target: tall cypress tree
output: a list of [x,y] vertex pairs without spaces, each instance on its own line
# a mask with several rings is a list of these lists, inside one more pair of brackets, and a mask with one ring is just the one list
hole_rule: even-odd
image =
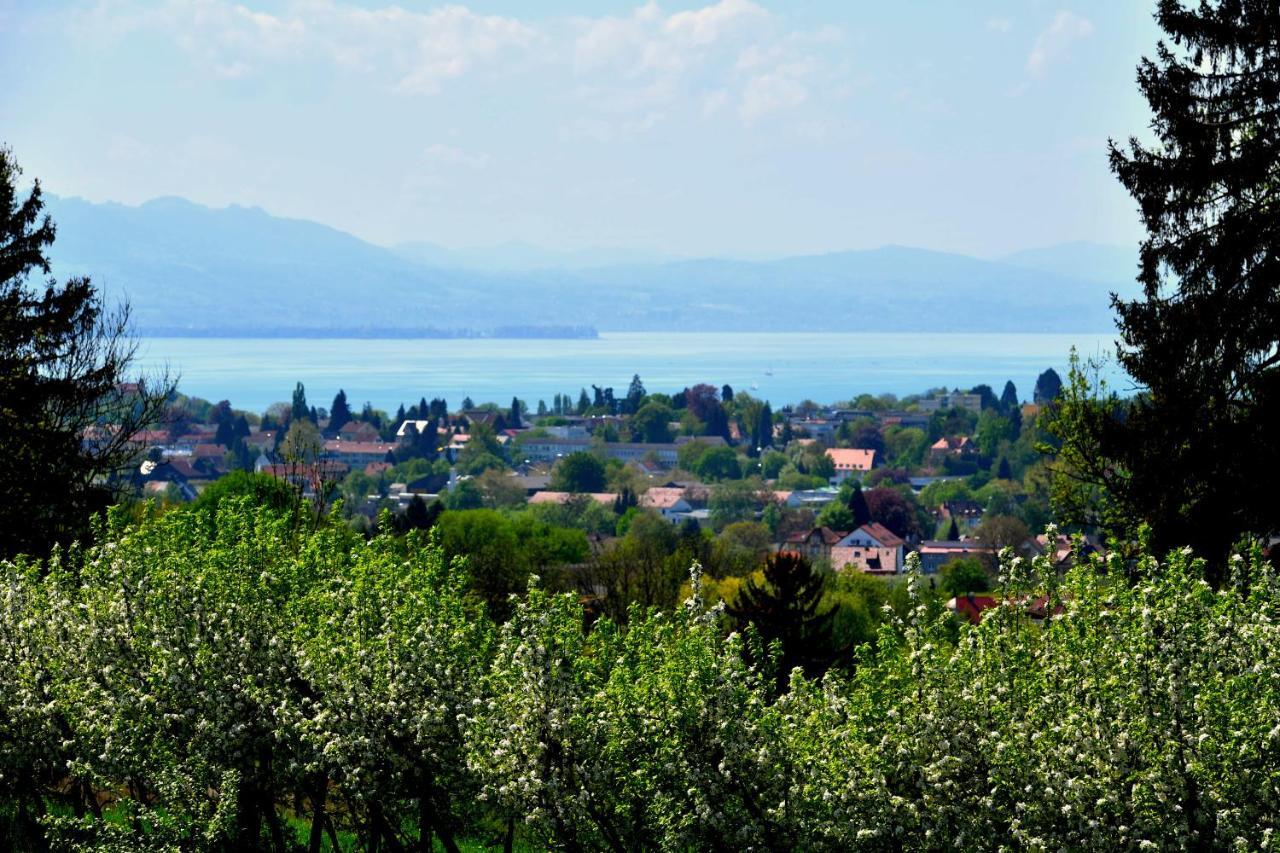
[[507,420],[507,428],[514,429],[522,429],[521,405],[519,399],[513,396]]
[[352,420],[352,415],[345,391],[340,388],[333,401],[330,411],[330,416],[328,428],[330,432],[335,433]]
[[850,511],[854,517],[855,529],[859,528],[871,521],[871,512],[860,482],[855,482],[848,504]]
[[1006,414],[1016,409],[1020,409],[1018,395],[1014,384],[1010,379],[1004,386],[999,402],[1001,410]]
[[1090,399],[1077,389],[1068,397],[1073,404],[1053,429],[1064,441],[1065,471],[1106,497],[1100,522],[1130,536],[1141,522],[1149,524],[1158,549],[1189,544],[1221,566],[1233,541],[1243,532],[1267,533],[1280,528],[1280,504],[1264,472],[1278,470],[1280,447],[1275,430],[1280,421],[1280,106],[1280,5],[1273,0],[1204,0],[1189,7],[1174,0],[1160,0],[1156,17],[1167,37],[1138,68],[1138,84],[1152,111],[1153,146],[1132,139],[1126,147],[1111,144],[1111,168],[1138,204],[1147,232],[1140,254],[1141,297],[1129,300],[1113,296],[1121,338],[1118,361],[1144,391],[1135,401]]

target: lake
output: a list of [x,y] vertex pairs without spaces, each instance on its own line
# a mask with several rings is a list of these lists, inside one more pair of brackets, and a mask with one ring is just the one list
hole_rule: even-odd
[[[353,409],[368,401],[385,410],[439,395],[456,408],[464,397],[508,405],[514,395],[533,406],[562,392],[576,399],[581,388],[597,384],[623,396],[633,374],[639,374],[648,390],[671,393],[698,382],[732,385],[779,406],[808,398],[822,403],[844,401],[860,393],[907,395],[942,386],[966,388],[986,382],[999,394],[1006,380],[1013,379],[1021,398],[1029,400],[1037,375],[1053,366],[1064,378],[1072,345],[1085,357],[1112,351],[1115,336],[1089,334],[843,333],[603,333],[595,340],[496,340],[151,338],[142,340],[137,364],[148,370],[167,365],[179,374],[182,393],[212,400],[228,399],[238,408],[261,412],[274,402],[289,400],[296,381],[304,382],[310,404],[327,408],[339,388],[345,389]],[[1124,390],[1123,375],[1112,363],[1108,380]]]

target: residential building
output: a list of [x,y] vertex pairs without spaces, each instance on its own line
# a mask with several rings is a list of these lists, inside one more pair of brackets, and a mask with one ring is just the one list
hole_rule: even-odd
[[830,481],[831,485],[838,486],[850,477],[859,477],[871,471],[876,461],[876,451],[872,449],[863,449],[859,448],[847,449],[830,448],[826,450],[826,456],[832,460],[835,469]]
[[925,540],[918,548],[922,571],[929,574],[936,573],[946,563],[961,557],[978,556],[988,560],[994,557],[993,549],[974,540],[947,541]]
[[895,574],[901,572],[904,564],[905,541],[878,522],[871,522],[846,535],[832,547],[830,556],[832,567],[836,569],[851,568],[864,572],[880,574]]
[[921,412],[930,414],[945,409],[958,408],[967,410],[977,414],[981,414],[982,404],[982,397],[977,394],[954,392],[941,394],[920,400],[918,405]]

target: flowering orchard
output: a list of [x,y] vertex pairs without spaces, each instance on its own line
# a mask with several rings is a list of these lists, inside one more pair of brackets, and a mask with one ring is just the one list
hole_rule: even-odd
[[1202,566],[1184,551],[1126,566],[1086,560],[1059,582],[1046,565],[1004,561],[1010,589],[1047,577],[1050,621],[1033,625],[1020,605],[1006,604],[959,633],[923,606],[882,626],[876,644],[861,649],[852,673],[809,682],[797,670],[782,696],[752,637],[728,633],[722,613],[694,596],[674,613],[632,611],[626,627],[590,620],[577,599],[532,586],[504,625],[490,624],[460,562],[445,563],[437,546],[418,536],[362,539],[335,523],[304,531],[272,512],[232,499],[211,516],[188,512],[104,523],[96,546],[0,567],[0,846],[95,850],[457,849],[461,841],[571,849],[1273,849],[1280,810],[1280,579],[1257,552],[1237,557],[1230,580],[1216,591],[1201,580]]

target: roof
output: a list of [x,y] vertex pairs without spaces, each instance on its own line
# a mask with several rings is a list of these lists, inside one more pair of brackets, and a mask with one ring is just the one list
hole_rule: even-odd
[[538,491],[528,499],[528,504],[564,504],[581,497],[589,498],[601,504],[612,505],[617,499],[618,495],[614,493],[578,493],[551,491]]
[[640,498],[638,502],[639,506],[660,509],[671,509],[678,503],[685,500],[685,488],[653,487],[646,491]]
[[432,420],[409,420],[407,419],[400,424],[395,435],[402,438],[406,435],[409,425],[413,425],[416,432],[420,434],[426,431],[428,427],[432,425]]
[[980,552],[984,553],[992,551],[990,547],[974,540],[951,541],[939,540],[927,540],[920,544],[919,550],[920,554],[947,554],[952,553],[963,554]]
[[201,443],[195,445],[193,449],[192,455],[197,458],[209,458],[220,459],[226,454],[227,449],[219,444]]
[[347,441],[339,439],[332,439],[324,441],[324,449],[326,453],[335,453],[368,455],[381,457],[395,450],[396,445],[391,443],[373,442]]
[[968,448],[969,443],[969,438],[966,436],[951,436],[940,438],[932,444],[930,449],[936,451],[957,451]]
[[871,471],[874,465],[875,453],[873,449],[852,448],[848,449],[839,449],[834,448],[826,450],[826,454],[834,463],[836,470],[853,471]]
[[865,532],[883,547],[890,548],[895,548],[905,544],[904,540],[895,534],[885,526],[877,522],[869,522],[858,529]]
[[977,595],[969,595],[954,597],[947,602],[948,609],[967,618],[974,624],[980,623],[984,611],[998,607],[1000,603],[997,599],[991,596]]
[[833,530],[825,526],[820,526],[806,531],[802,531],[788,535],[786,541],[790,543],[802,543],[806,541],[815,534],[818,534],[825,545],[832,546],[841,540],[847,534]]

